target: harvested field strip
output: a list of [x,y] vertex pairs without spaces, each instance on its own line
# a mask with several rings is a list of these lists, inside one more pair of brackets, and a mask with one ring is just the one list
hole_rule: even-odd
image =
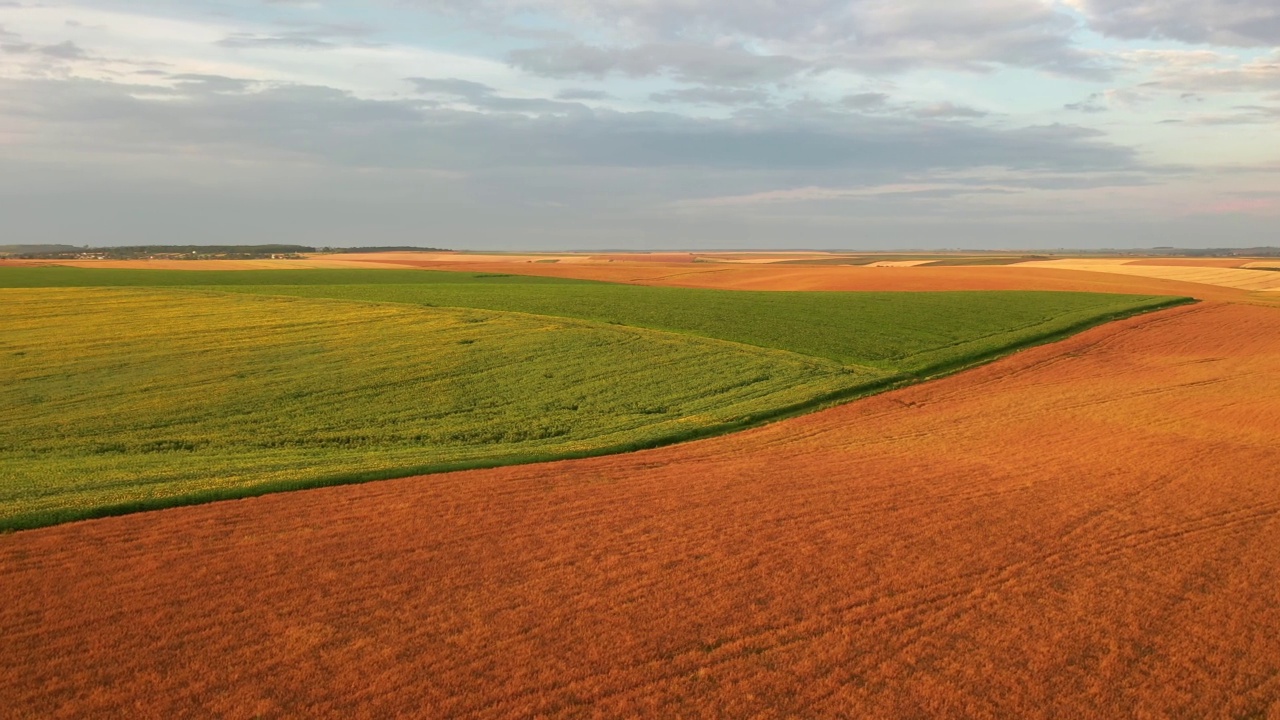
[[1205,267],[1162,265],[1130,264],[1126,261],[1098,260],[1058,260],[1052,261],[1022,263],[1018,267],[1045,267],[1122,274],[1220,286],[1252,291],[1263,291],[1280,290],[1280,276],[1260,270],[1229,267]]
[[926,267],[950,267],[961,266],[965,267],[984,266],[1005,266],[1034,260],[1045,259],[1044,256],[980,256],[976,257],[948,258],[928,262]]
[[732,717],[1111,717],[1268,717],[1280,711],[1280,506],[1274,469],[1280,461],[1280,309],[1241,305],[1201,305],[1119,322],[958,375],[739,434],[631,455],[334,488],[50,528],[0,538],[0,693],[17,716],[133,715],[139,717],[358,714],[389,716],[430,709],[449,717],[703,716],[708,708]]
[[940,267],[963,266],[1006,265],[1024,262],[1033,259],[1042,259],[1044,256],[992,256],[988,255],[970,256],[941,256],[936,255],[865,255],[811,258],[775,261],[771,264],[778,265],[843,266],[886,267],[906,267],[917,266]]
[[1146,258],[1127,261],[1127,264],[1139,266],[1172,266],[1195,267],[1223,267],[1227,268],[1242,267],[1250,267],[1250,263],[1256,260],[1256,258],[1228,258],[1206,257],[1159,257],[1155,258]]
[[657,331],[507,313],[221,294],[125,289],[0,290],[7,323],[0,344],[6,381],[0,392],[0,527],[25,527],[81,517],[314,484],[375,478],[470,464],[499,464],[649,446],[746,425],[880,380],[884,375],[788,353]]

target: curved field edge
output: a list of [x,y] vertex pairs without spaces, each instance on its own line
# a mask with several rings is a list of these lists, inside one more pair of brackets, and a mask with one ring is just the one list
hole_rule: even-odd
[[1155,300],[1142,305],[1097,316],[1020,338],[1013,344],[981,353],[965,359],[951,359],[912,373],[900,373],[717,425],[643,440],[569,452],[511,455],[479,459],[407,466],[363,472],[320,475],[314,477],[265,482],[249,486],[205,489],[197,492],[150,498],[89,508],[72,508],[17,514],[0,519],[0,532],[13,532],[71,522],[222,501],[251,498],[276,493],[469,470],[580,459],[632,452],[724,435],[814,412],[886,391],[954,374],[998,359],[1028,348],[1053,343],[1092,328],[1122,319],[1144,315],[1199,302],[1194,298],[1170,297]]

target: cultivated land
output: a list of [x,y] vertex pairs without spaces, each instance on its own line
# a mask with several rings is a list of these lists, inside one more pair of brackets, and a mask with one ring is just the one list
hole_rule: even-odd
[[1072,293],[756,293],[630,286],[501,275],[379,270],[221,273],[0,268],[0,292],[8,322],[0,346],[10,376],[0,391],[0,528],[27,528],[75,519],[312,486],[630,450],[729,431],[947,371],[1113,318],[1178,302],[1166,297]]
[[[1190,288],[1208,302],[1119,321],[952,376],[736,434],[631,454],[336,487],[63,525],[0,537],[0,693],[16,717],[101,715],[283,717],[321,713],[373,717],[402,713],[468,717],[590,716],[737,717],[1280,717],[1280,570],[1280,506],[1275,468],[1280,462],[1280,294],[1065,269],[791,267],[775,286],[993,289],[999,287],[1183,294]],[[697,281],[759,287],[770,279],[746,264]],[[688,282],[676,266],[639,267],[620,268],[642,282]]]
[[884,376],[797,355],[684,335],[528,315],[274,298],[110,289],[0,290],[8,322],[4,337],[8,381],[0,389],[0,526],[19,527],[130,509],[194,502],[304,484],[340,482],[487,462],[507,463],[670,441],[803,403]]

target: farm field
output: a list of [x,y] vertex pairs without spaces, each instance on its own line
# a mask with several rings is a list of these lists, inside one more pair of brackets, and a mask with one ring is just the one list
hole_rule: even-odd
[[1211,264],[1205,265],[1195,264],[1137,263],[1113,260],[1056,260],[1024,263],[1029,267],[1047,267],[1141,276],[1234,288],[1251,291],[1275,292],[1280,291],[1280,276],[1261,270]]
[[[498,286],[459,283],[452,280],[446,283],[351,285],[233,286],[228,291],[275,295],[523,312],[685,333],[789,351],[849,365],[918,374],[930,374],[969,363],[1005,349],[1107,317],[1173,303],[1169,297],[1081,293],[1016,292],[895,292],[746,292],[594,283],[559,286],[551,293],[545,285],[511,282]],[[423,273],[425,277],[446,276],[450,273]]]
[[[1147,268],[1135,267],[1136,272],[1109,273],[1109,268],[1128,262],[1120,259],[1049,262],[1026,261],[1008,265],[954,266],[944,259],[926,266],[880,267],[803,263],[691,263],[664,265],[649,263],[545,263],[491,260],[475,261],[468,255],[457,255],[450,259],[416,260],[407,253],[392,266],[380,263],[373,255],[363,261],[370,267],[416,267],[480,273],[500,273],[663,286],[770,291],[937,291],[964,290],[1038,290],[1191,295],[1205,300],[1280,302],[1280,293],[1264,288],[1255,290],[1214,283],[1213,264]],[[1267,283],[1270,273],[1258,269],[1248,277]]]
[[0,297],[8,322],[1,340],[7,381],[0,389],[0,528],[26,528],[82,518],[307,487],[440,471],[632,450],[734,430],[962,367],[1118,317],[1179,302],[1178,298],[1077,293],[756,293],[629,286],[500,275],[405,271],[282,270],[219,273],[9,268],[0,271]]
[[1280,459],[1280,307],[1210,301],[1113,323],[961,373],[745,432],[632,454],[336,487],[64,525],[0,537],[0,692],[18,718],[97,715],[279,717],[324,713],[374,717],[431,710],[450,717],[611,716],[1109,717],[1276,717],[1280,710],[1280,569],[1280,507],[1274,470]]
[[0,525],[19,527],[126,509],[205,500],[311,482],[324,484],[482,461],[511,462],[668,441],[803,403],[885,375],[796,355],[696,337],[522,314],[127,289],[0,290],[9,324],[3,333],[7,383],[1,388]]

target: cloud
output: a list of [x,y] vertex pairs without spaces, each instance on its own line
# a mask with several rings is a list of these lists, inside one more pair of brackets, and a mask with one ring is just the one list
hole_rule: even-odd
[[[1113,73],[1105,54],[1086,51],[1075,44],[1076,21],[1045,0],[972,0],[962,3],[941,3],[934,0],[811,0],[740,2],[710,0],[417,0],[414,5],[470,19],[492,28],[514,14],[533,15],[571,29],[579,38],[592,37],[592,43],[570,42],[519,51],[511,57],[515,64],[543,74],[602,76],[615,70],[633,75],[656,74],[661,68],[679,72],[684,63],[676,59],[666,64],[648,55],[689,44],[706,52],[701,71],[686,73],[693,82],[712,84],[720,73],[709,70],[706,64],[737,66],[744,62],[742,54],[783,58],[804,64],[809,72],[835,67],[870,73],[896,73],[918,68],[941,68],[984,73],[1001,66],[1034,68],[1061,75],[1101,79]],[[751,48],[751,53],[733,52],[734,48]]]
[[601,90],[574,88],[567,88],[557,92],[555,98],[559,100],[571,101],[590,100],[608,100],[614,97],[611,93]]
[[282,32],[234,32],[216,42],[218,46],[228,48],[266,48],[310,50],[326,50],[354,44],[363,47],[381,47],[365,39],[374,34],[374,29],[366,25],[355,23],[294,23],[282,22],[276,24],[287,29]]
[[1263,93],[1280,90],[1280,51],[1246,60],[1234,54],[1208,50],[1166,50],[1126,51],[1120,55],[1134,81],[1133,85],[1093,93],[1081,101],[1063,105],[1067,111],[1095,113],[1116,109],[1135,110],[1162,97],[1188,104],[1203,104],[1216,98],[1236,93]]
[[1259,47],[1280,45],[1280,5],[1272,0],[1073,0],[1072,4],[1084,14],[1091,28],[1100,33],[1125,39],[1170,39],[1188,43]]
[[586,111],[585,106],[575,102],[564,102],[540,98],[511,98],[497,95],[495,89],[482,83],[454,78],[407,78],[419,94],[439,96],[463,101],[474,108],[499,112],[544,113],[560,113]]
[[672,103],[685,103],[695,105],[725,105],[730,106],[767,104],[770,100],[770,95],[766,92],[748,89],[704,87],[691,87],[651,94],[650,99],[654,102],[665,104]]
[[1234,62],[1233,58],[1222,58],[1217,65],[1206,62],[1191,64],[1176,64],[1172,63],[1154,67],[1151,76],[1153,85],[1161,89],[1210,94],[1229,92],[1251,92],[1280,90],[1280,50],[1268,56],[1242,63]]
[[1055,74],[1090,79],[1105,79],[1114,72],[1105,55],[1081,49],[1073,42],[1074,21],[1039,0],[981,0],[963,3],[940,3],[923,0],[865,0],[851,4],[849,36],[833,41],[831,54],[843,67],[868,72],[898,72],[922,67],[986,73],[1000,66],[1034,68]]
[[236,33],[219,40],[216,44],[222,47],[231,48],[280,48],[322,50],[338,47],[336,43],[305,34],[260,35],[248,33]]
[[192,73],[166,74],[169,80],[178,82],[178,90],[197,93],[209,92],[214,93],[242,93],[247,91],[254,85],[253,81],[217,75]]
[[1105,101],[1105,95],[1102,93],[1092,93],[1086,99],[1073,103],[1064,104],[1063,108],[1069,111],[1093,114],[1109,112],[1110,108]]
[[[74,42],[68,41],[46,45],[39,45],[18,41],[20,42],[6,42],[0,43],[0,50],[9,54],[33,54],[43,58],[61,61],[80,60],[89,58],[88,54]],[[11,33],[5,34],[19,40],[18,36]],[[1,39],[6,35],[0,35]]]
[[[1274,187],[1274,174],[1252,180],[1149,165],[1176,154],[1178,132],[1205,138],[1196,158],[1263,156],[1280,100],[1275,54],[1223,48],[1125,51],[1082,30],[1081,19],[1145,3],[1073,0],[1082,12],[1067,12],[1065,0],[793,0],[398,0],[357,16],[444,28],[474,42],[442,48],[432,37],[310,21],[343,17],[331,3],[305,0],[228,16],[199,1],[156,14],[107,10],[95,1],[6,11],[0,34],[0,164],[0,218],[28,217],[24,231],[38,231],[71,216],[57,208],[98,207],[77,237],[141,228],[155,237],[223,231],[354,237],[410,241],[429,208],[433,231],[463,243],[484,236],[493,246],[601,243],[636,246],[648,239],[676,246],[704,236],[732,243],[775,245],[821,237],[845,246],[883,235],[888,245],[946,236],[967,222],[1040,242],[1078,232],[1085,217],[1119,238],[1134,226],[1105,225],[1115,219],[1166,215],[1206,192]],[[1137,114],[1113,124],[1086,116],[1091,110],[1147,109],[1147,100],[1185,122],[1145,136]],[[1024,91],[1030,73],[1005,73],[1011,67],[1107,85],[1046,81],[1027,103],[1000,103],[1001,94]],[[1080,113],[1067,123],[1018,127],[1061,104]],[[1229,30],[1241,46],[1265,36],[1265,22]],[[708,196],[754,200],[720,207],[696,202]],[[425,19],[405,14],[409,2],[438,13]],[[1150,36],[1194,35],[1154,24]],[[1191,7],[1183,19],[1195,23],[1205,15]],[[1069,122],[1108,127],[1114,137]],[[1229,124],[1232,132],[1208,132],[1203,126]],[[149,225],[157,215],[173,220],[163,228]],[[1144,118],[1152,129],[1164,114]]]
[[[51,156],[68,157],[79,151],[190,153],[200,147],[219,160],[238,152],[246,157],[309,158],[313,161],[357,167],[412,168],[469,172],[505,167],[693,168],[766,173],[898,173],[940,169],[996,167],[1065,172],[1113,171],[1140,167],[1134,150],[1105,141],[1099,132],[1061,124],[1005,130],[954,123],[917,123],[903,118],[842,115],[800,121],[785,111],[729,120],[700,119],[665,113],[594,111],[578,104],[495,96],[485,85],[416,78],[414,82],[429,89],[443,88],[474,105],[512,111],[495,113],[431,107],[416,100],[367,100],[325,86],[265,85],[240,92],[217,92],[206,83],[182,82],[164,99],[151,99],[154,89],[90,81],[0,81],[0,95],[39,130],[40,146]],[[533,114],[549,105],[559,113]]]
[[841,101],[844,106],[857,110],[864,111],[869,111],[884,108],[887,104],[890,97],[888,94],[879,92],[864,92],[845,96]]
[[737,86],[747,86],[783,83],[801,73],[814,70],[811,64],[789,56],[756,54],[738,45],[719,47],[689,43],[660,43],[625,48],[617,47],[601,47],[575,43],[512,51],[508,56],[509,62],[525,71],[549,77],[591,77],[600,79],[613,74],[640,77],[668,74],[682,82]]
[[949,101],[942,101],[925,103],[905,102],[894,102],[889,94],[881,92],[863,92],[842,97],[838,106],[860,113],[869,114],[906,116],[921,119],[977,119],[991,115],[987,111]]
[[680,207],[722,207],[857,200],[932,200],[974,195],[995,194],[1019,194],[1022,188],[953,183],[899,183],[845,188],[812,186],[767,191],[742,195],[709,197],[675,203]]
[[1235,106],[1230,112],[1212,114],[1208,113],[1201,114],[1191,117],[1188,122],[1195,125],[1206,125],[1210,126],[1225,125],[1243,125],[1280,124],[1280,106],[1250,105]]
[[416,77],[408,79],[420,94],[436,94],[453,96],[471,99],[490,96],[494,93],[494,89],[486,84],[455,78],[428,78]]
[[926,118],[942,119],[965,118],[980,118],[986,116],[990,113],[975,108],[959,105],[949,102],[940,102],[917,108],[914,112],[917,117]]
[[1186,210],[1187,214],[1224,215],[1235,215],[1244,214],[1270,216],[1280,215],[1280,197],[1260,198],[1230,198],[1211,203],[1194,206]]

